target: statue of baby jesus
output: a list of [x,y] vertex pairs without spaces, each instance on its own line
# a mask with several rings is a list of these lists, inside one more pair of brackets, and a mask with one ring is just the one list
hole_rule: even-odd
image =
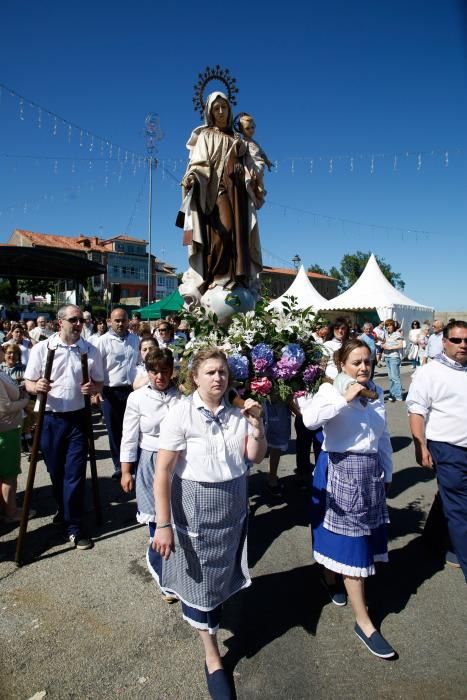
[[246,113],[241,113],[235,120],[235,128],[241,135],[247,146],[247,152],[245,156],[245,164],[246,186],[257,210],[263,205],[266,194],[264,187],[264,170],[266,166],[270,172],[273,165],[262,148],[253,138],[256,130],[256,124],[252,116]]

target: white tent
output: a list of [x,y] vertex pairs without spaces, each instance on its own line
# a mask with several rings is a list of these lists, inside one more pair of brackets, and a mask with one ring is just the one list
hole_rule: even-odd
[[296,301],[298,308],[303,309],[311,307],[315,312],[321,309],[330,302],[318,292],[309,279],[303,265],[302,265],[299,270],[290,287],[279,297],[270,303],[268,309],[275,308],[279,310],[283,308],[283,301],[290,301],[290,297],[294,297]]
[[392,285],[383,274],[373,254],[372,253],[359,279],[350,288],[321,307],[321,311],[332,310],[351,311],[376,310],[381,321],[391,318],[398,321],[407,335],[413,320],[417,319],[421,322],[426,319],[432,321],[435,308],[420,304],[406,296]]

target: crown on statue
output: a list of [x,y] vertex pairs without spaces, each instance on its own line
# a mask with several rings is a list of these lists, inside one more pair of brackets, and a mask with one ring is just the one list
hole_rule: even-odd
[[229,101],[231,105],[236,105],[236,96],[238,93],[238,89],[236,85],[236,79],[230,73],[229,69],[216,65],[215,68],[206,67],[204,73],[198,73],[198,81],[194,86],[194,95],[192,99],[195,111],[198,111],[203,118],[205,105],[205,93],[207,85],[212,81],[217,81],[223,84]]

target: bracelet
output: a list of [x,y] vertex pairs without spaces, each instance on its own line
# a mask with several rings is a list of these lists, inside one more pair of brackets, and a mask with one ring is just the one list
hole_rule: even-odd
[[170,522],[160,525],[156,525],[156,529],[163,529],[165,528],[172,527],[172,524]]
[[258,436],[253,436],[253,438],[254,440],[259,442],[265,439],[265,435],[264,433]]

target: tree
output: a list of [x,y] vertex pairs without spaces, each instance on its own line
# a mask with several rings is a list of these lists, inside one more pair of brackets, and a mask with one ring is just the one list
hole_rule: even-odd
[[[361,275],[372,252],[365,253],[358,251],[353,254],[346,254],[342,259],[340,265],[340,275],[339,282],[342,286],[342,291],[344,291],[353,285]],[[381,270],[390,283],[398,289],[403,290],[406,283],[402,280],[400,273],[394,272],[389,264],[385,262],[383,258],[379,258],[375,256]]]
[[18,279],[18,291],[27,293],[33,296],[40,296],[44,297],[48,294],[54,295],[54,281],[49,279]]
[[317,264],[313,264],[308,267],[308,272],[310,272],[320,274],[327,276],[328,276],[328,272],[321,267]]

